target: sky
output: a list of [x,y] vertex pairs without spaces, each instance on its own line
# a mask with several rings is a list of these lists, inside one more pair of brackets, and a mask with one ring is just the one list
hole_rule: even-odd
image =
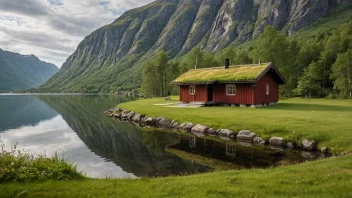
[[108,24],[112,22],[127,10],[144,5],[154,0],[0,0],[0,47],[1,49],[26,55],[33,54],[40,58],[41,60],[52,63],[60,68],[65,61],[76,49],[79,43],[86,36],[100,27]]

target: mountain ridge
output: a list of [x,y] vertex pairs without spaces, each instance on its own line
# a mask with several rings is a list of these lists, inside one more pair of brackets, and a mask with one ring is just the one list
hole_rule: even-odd
[[[170,1],[158,0],[145,6],[127,11],[112,23],[96,30],[89,35],[78,45],[77,49],[67,60],[63,65],[61,70],[42,87],[42,91],[55,89],[60,92],[109,92],[136,88],[141,84],[142,62],[150,57],[159,50],[163,50],[172,58],[179,57],[186,54],[192,49],[197,46],[204,50],[211,52],[216,52],[230,46],[238,46],[259,36],[263,32],[265,25],[272,25],[290,35],[326,16],[330,10],[339,4],[350,4],[352,0],[266,0],[262,1],[256,0],[221,0],[217,1],[211,0],[174,0]],[[94,81],[90,79],[94,77]],[[132,78],[134,82],[130,82]]]
[[5,91],[11,91],[23,89],[34,88],[38,87],[44,83],[58,71],[58,67],[53,64],[42,61],[36,56],[32,54],[30,55],[23,55],[19,53],[12,52],[4,50],[0,48],[0,90]]

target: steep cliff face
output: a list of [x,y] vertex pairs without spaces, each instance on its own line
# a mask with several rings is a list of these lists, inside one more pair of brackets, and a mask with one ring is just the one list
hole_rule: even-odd
[[[141,82],[141,62],[145,60],[159,50],[164,50],[172,58],[184,55],[197,46],[204,50],[214,52],[225,48],[231,44],[235,46],[256,38],[262,33],[266,25],[273,25],[278,29],[284,31],[289,35],[309,25],[323,17],[337,4],[351,4],[351,0],[158,0],[145,6],[128,11],[111,24],[103,27],[93,32],[82,41],[75,52],[67,59],[59,73],[41,88],[45,90],[68,91],[72,92],[79,91],[95,92],[102,91],[116,91],[117,88],[122,89],[137,88]],[[108,83],[113,84],[114,88],[107,86]],[[129,82],[132,78],[134,82]]]
[[18,89],[24,89],[29,88],[38,87],[44,83],[56,73],[59,69],[55,65],[41,61],[36,56],[32,55],[23,55],[16,53],[14,53],[0,49],[0,90],[6,91],[10,91]]

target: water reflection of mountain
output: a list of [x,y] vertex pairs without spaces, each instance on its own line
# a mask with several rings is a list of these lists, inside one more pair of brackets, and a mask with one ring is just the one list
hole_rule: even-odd
[[58,115],[58,113],[45,103],[38,99],[38,96],[24,95],[2,95],[0,98],[0,132],[5,131],[10,129],[14,129],[18,128],[22,126],[35,125],[42,121],[50,119]]
[[116,96],[84,96],[74,97],[70,96],[52,97],[44,96],[40,98],[61,114],[70,127],[74,130],[91,151],[104,158],[115,163],[125,171],[132,173],[137,176],[161,176],[186,172],[190,173],[197,172],[203,172],[209,170],[209,168],[193,163],[189,160],[185,160],[165,151],[166,145],[179,143],[179,134],[175,133],[148,131],[142,131],[138,128],[126,123],[121,123],[105,116],[103,112],[104,110],[117,104],[123,100],[129,100]]

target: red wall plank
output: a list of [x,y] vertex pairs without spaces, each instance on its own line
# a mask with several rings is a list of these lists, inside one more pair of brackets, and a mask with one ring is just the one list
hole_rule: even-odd
[[[274,102],[278,102],[279,98],[279,85],[270,72],[267,73],[267,74],[262,77],[259,81],[257,81],[255,88],[255,104],[264,104]],[[266,87],[267,83],[269,86],[269,95],[266,95]]]
[[180,86],[180,101],[183,102],[194,102],[192,101],[206,102],[207,100],[207,90],[206,85],[196,85],[195,88],[195,95],[191,95],[189,92],[189,85],[184,85]]
[[226,95],[226,85],[224,84],[218,84],[214,86],[214,101],[217,102],[225,103],[230,104],[253,104],[253,85],[251,84],[236,84],[236,95],[232,96]]

